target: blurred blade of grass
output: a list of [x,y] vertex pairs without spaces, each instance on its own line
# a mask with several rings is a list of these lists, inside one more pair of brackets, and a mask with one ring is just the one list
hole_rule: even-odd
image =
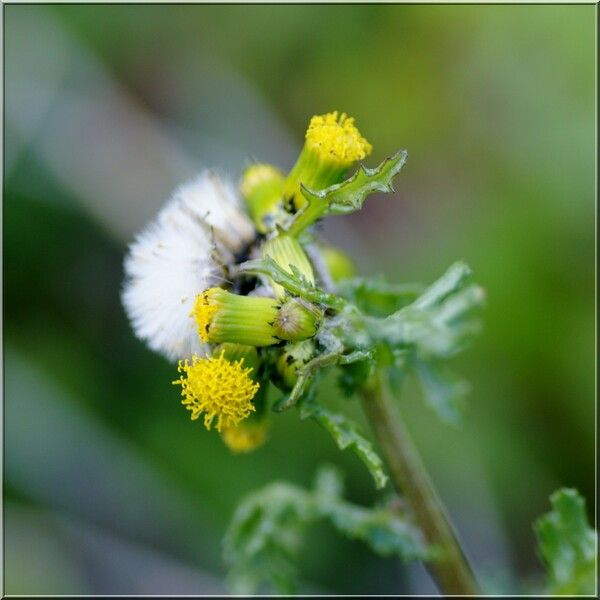
[[150,544],[156,544],[172,552],[214,567],[218,564],[213,546],[218,548],[218,539],[209,518],[209,511],[200,498],[190,499],[145,456],[130,443],[109,430],[92,414],[66,395],[27,358],[8,345],[5,354],[5,413],[8,424],[5,440],[5,478],[11,486],[36,502],[71,512],[106,528]]
[[67,512],[44,510],[20,506],[10,501],[6,506],[5,525],[6,544],[4,577],[6,593],[10,595],[150,595],[155,594],[178,595],[182,594],[209,595],[224,593],[224,588],[215,578],[196,566],[177,561],[172,557],[93,525],[88,520],[75,517]]

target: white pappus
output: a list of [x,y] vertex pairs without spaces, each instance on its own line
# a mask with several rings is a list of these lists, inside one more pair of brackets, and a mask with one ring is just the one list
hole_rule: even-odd
[[232,183],[210,171],[203,171],[198,177],[178,188],[154,220],[141,231],[130,246],[124,264],[126,278],[122,290],[122,301],[136,335],[151,348],[171,360],[190,358],[193,354],[204,355],[208,347],[199,340],[193,319],[190,315],[197,294],[223,281],[225,267],[254,240],[256,234],[254,226],[244,210]]

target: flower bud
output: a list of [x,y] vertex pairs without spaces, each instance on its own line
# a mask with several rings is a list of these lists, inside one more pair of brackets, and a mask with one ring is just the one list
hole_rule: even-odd
[[282,172],[272,165],[264,164],[254,164],[247,168],[243,174],[240,186],[240,191],[248,207],[248,211],[259,231],[265,233],[274,227],[279,213],[284,211],[281,202],[285,178]]
[[278,312],[273,324],[278,338],[287,341],[299,341],[313,337],[316,333],[323,317],[323,311],[319,307],[300,298],[290,298],[281,307]]
[[280,342],[277,338],[277,330],[272,326],[280,309],[276,299],[256,296],[243,296],[231,293],[221,288],[211,288],[197,296],[192,314],[196,322],[198,333],[202,341],[216,344],[226,342],[254,346],[267,346]]
[[252,420],[248,419],[234,426],[224,427],[220,433],[222,440],[234,454],[248,453],[263,445],[266,440],[270,422],[266,419],[258,420]]
[[335,111],[324,115],[313,116],[306,133],[304,147],[296,163],[287,177],[283,191],[283,196],[288,208],[298,210],[306,202],[300,191],[300,184],[314,191],[319,191],[339,182],[350,167],[370,154],[372,147],[360,133],[354,124],[354,119]]
[[336,283],[341,280],[350,278],[355,276],[357,272],[354,264],[345,252],[333,246],[326,244],[319,244],[318,249],[332,280]]
[[[312,266],[302,246],[295,237],[283,234],[281,234],[266,241],[263,246],[263,255],[271,258],[285,271],[292,273],[291,266],[294,266],[304,277],[308,283],[314,284],[314,275]],[[277,298],[281,300],[287,296],[284,288],[271,280],[268,280]]]
[[314,355],[315,347],[313,340],[306,340],[296,343],[288,344],[282,349],[281,353],[276,362],[276,370],[274,380],[277,386],[284,390],[291,390],[294,386],[297,380],[297,371],[308,363]]

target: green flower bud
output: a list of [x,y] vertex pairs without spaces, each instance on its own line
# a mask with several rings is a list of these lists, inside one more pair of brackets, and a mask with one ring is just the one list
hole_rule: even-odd
[[305,136],[305,144],[299,158],[287,177],[283,191],[284,202],[289,210],[297,210],[305,204],[305,200],[300,191],[300,184],[314,191],[319,191],[339,182],[350,167],[370,154],[372,147],[362,136],[354,124],[354,119],[336,111],[324,115],[314,116],[311,120]]
[[279,305],[275,299],[255,296],[243,296],[231,293],[221,288],[211,288],[197,296],[192,314],[197,324],[198,333],[202,341],[209,343],[221,343],[228,342],[245,345],[256,346],[267,346],[278,343],[277,332],[273,325],[278,313]]
[[259,231],[265,233],[272,228],[278,220],[278,214],[284,211],[281,202],[285,178],[282,172],[272,165],[264,164],[254,164],[247,168],[243,174],[240,186],[240,191],[248,207],[248,211]]
[[[294,265],[310,284],[314,284],[315,280],[312,266],[302,246],[297,239],[289,235],[281,234],[266,241],[263,246],[263,255],[270,257],[285,271],[292,273],[290,266]],[[281,300],[286,297],[286,292],[282,286],[270,281],[271,286],[277,298]]]
[[291,390],[294,386],[297,380],[297,371],[308,363],[314,355],[315,351],[315,346],[312,340],[306,340],[296,343],[288,344],[282,349],[281,353],[276,362],[276,370],[274,374],[274,381],[278,387],[284,390]]
[[337,283],[339,281],[350,278],[355,276],[357,272],[354,264],[347,254],[335,247],[327,244],[319,244],[318,249],[332,280]]
[[273,324],[278,338],[288,341],[298,341],[313,337],[316,333],[323,317],[323,310],[316,306],[300,298],[290,298],[281,307],[278,312]]

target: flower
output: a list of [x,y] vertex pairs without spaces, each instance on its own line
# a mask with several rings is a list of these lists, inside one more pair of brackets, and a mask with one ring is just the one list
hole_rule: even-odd
[[355,162],[368,156],[372,150],[372,146],[360,133],[354,124],[354,118],[349,117],[344,113],[338,114],[338,110],[324,115],[312,116],[306,135],[306,146],[317,153],[323,161],[338,162],[349,167]]
[[268,429],[268,420],[260,421],[245,421],[236,426],[230,426],[224,427],[220,434],[225,443],[233,453],[248,453],[254,450],[266,441]]
[[281,305],[274,298],[259,296],[244,296],[231,293],[221,288],[211,288],[197,296],[192,313],[196,322],[199,337],[206,343],[231,343],[250,346],[261,347],[277,344],[284,340],[302,340],[315,335],[323,315],[321,309],[301,299],[288,298]]
[[226,275],[227,267],[255,239],[255,229],[250,219],[242,210],[233,185],[228,181],[209,171],[204,171],[195,179],[178,188],[156,218],[136,238],[130,247],[125,262],[126,279],[122,293],[122,301],[136,335],[152,349],[172,360],[204,354],[207,348],[199,339],[190,313],[197,294],[221,282]]
[[197,296],[192,313],[196,322],[198,335],[205,342],[220,343],[227,342],[253,346],[267,346],[278,343],[277,330],[273,327],[279,308],[277,301],[272,298],[256,296],[243,296],[231,293],[223,289],[216,287],[207,290]]
[[193,356],[191,364],[188,360],[179,361],[178,371],[184,374],[171,383],[181,386],[182,403],[191,413],[191,419],[195,420],[204,413],[204,425],[209,431],[216,418],[216,428],[220,433],[223,428],[234,427],[256,410],[252,400],[261,385],[250,377],[253,368],[244,368],[244,358],[234,361],[226,360],[223,350],[218,356],[204,357]]
[[313,191],[319,191],[340,182],[344,175],[356,162],[365,158],[372,150],[372,146],[360,133],[354,123],[354,118],[349,117],[344,113],[333,112],[322,115],[316,115],[312,117],[306,132],[304,148],[286,180],[283,193],[289,211],[299,210],[306,202],[300,190],[302,184]]

